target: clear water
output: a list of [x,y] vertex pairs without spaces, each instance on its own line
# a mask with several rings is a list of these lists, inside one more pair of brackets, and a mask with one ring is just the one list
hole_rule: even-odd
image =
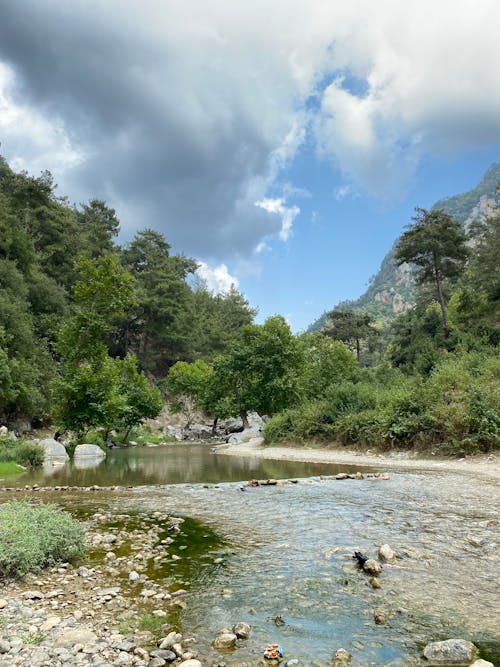
[[[252,635],[237,650],[222,657],[227,665],[257,664],[268,641],[282,643],[287,658],[297,657],[307,665],[330,663],[333,651],[342,646],[352,654],[355,667],[424,665],[420,654],[426,642],[453,637],[469,639],[481,648],[481,657],[500,665],[499,527],[495,523],[500,505],[500,490],[497,484],[470,476],[440,473],[391,473],[389,481],[301,479],[298,484],[241,489],[241,484],[221,482],[221,475],[245,477],[299,477],[298,468],[279,462],[242,461],[213,454],[206,448],[191,460],[194,450],[186,446],[184,462],[165,464],[160,473],[152,453],[137,449],[142,456],[129,462],[127,475],[122,469],[122,484],[136,483],[139,478],[158,482],[178,466],[189,468],[183,474],[196,483],[136,487],[112,493],[47,493],[43,496],[75,510],[86,503],[86,511],[108,510],[149,517],[157,510],[188,517],[175,543],[182,560],[169,563],[150,575],[168,579],[188,590],[188,607],[175,619],[182,631],[195,633],[198,639],[197,649],[209,664],[218,657],[210,645],[217,630],[243,620],[252,624]],[[372,589],[367,576],[359,571],[351,557],[355,549],[372,556],[382,543],[389,543],[399,556],[394,566],[386,565],[380,578],[382,589]],[[378,626],[372,617],[375,609],[384,614],[387,623]],[[286,624],[278,628],[273,619],[281,614]],[[116,452],[118,462],[124,452]],[[171,478],[180,481],[181,473]]]
[[[304,477],[323,474],[333,474],[353,469],[351,467],[325,464],[263,460],[215,455],[213,446],[196,444],[181,445],[177,444],[151,448],[145,447],[135,447],[121,450],[111,449],[103,461],[84,460],[77,462],[71,461],[62,465],[49,462],[41,469],[15,477],[15,484],[38,484],[42,486],[91,486],[175,484],[182,483],[214,483],[246,480],[254,478],[260,479],[298,477]],[[10,476],[4,476],[0,481],[0,486],[14,485],[14,479]]]

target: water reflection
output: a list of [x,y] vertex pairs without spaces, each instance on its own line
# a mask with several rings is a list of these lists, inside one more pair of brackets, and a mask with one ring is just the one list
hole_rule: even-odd
[[[104,460],[78,459],[69,462],[62,466],[48,462],[42,470],[27,473],[23,478],[24,484],[35,483],[42,485],[102,486],[121,485],[128,486],[188,483],[216,483],[246,480],[254,478],[264,479],[273,478],[304,477],[353,470],[353,466],[339,466],[320,463],[312,464],[297,462],[276,461],[220,456],[212,452],[210,446],[177,444],[154,448],[138,447],[121,450],[110,450]],[[8,481],[4,481],[2,485],[8,485]]]

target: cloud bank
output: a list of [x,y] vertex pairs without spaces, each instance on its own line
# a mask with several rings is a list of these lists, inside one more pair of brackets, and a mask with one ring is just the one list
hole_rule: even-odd
[[[423,157],[447,157],[500,140],[500,87],[498,81],[500,5],[495,0],[417,1],[361,0],[355,3],[285,0],[239,3],[232,0],[141,0],[71,0],[3,0],[0,27],[0,148],[15,167],[53,170],[62,191],[78,202],[95,196],[105,198],[119,211],[125,238],[147,225],[163,231],[175,248],[219,263],[229,257],[246,258],[268,238],[288,240],[298,208],[279,191],[280,178],[305,144],[341,169],[345,181],[357,189],[385,198],[407,187]],[[257,204],[265,201],[281,201],[282,211]]]

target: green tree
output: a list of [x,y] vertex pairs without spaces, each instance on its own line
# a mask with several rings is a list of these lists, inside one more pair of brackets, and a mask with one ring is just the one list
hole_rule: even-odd
[[356,353],[356,357],[359,364],[361,349],[361,341],[369,337],[373,337],[378,335],[378,330],[372,325],[374,321],[372,315],[350,311],[332,310],[326,314],[326,321],[323,333],[329,337],[347,344],[354,347]]
[[169,402],[169,407],[172,413],[181,413],[185,419],[187,428],[192,422],[196,411],[204,411],[207,415],[211,413],[210,397],[211,393],[210,389],[213,378],[213,368],[200,359],[192,363],[179,361],[170,368],[168,376],[164,384]]
[[136,280],[136,305],[122,326],[122,343],[124,350],[136,353],[143,367],[156,376],[166,375],[168,369],[175,361],[188,357],[192,339],[193,325],[192,293],[186,281],[187,276],[195,271],[197,264],[192,260],[179,255],[171,256],[169,252],[170,246],[160,233],[148,228],[138,233],[130,245],[123,251],[123,264]]
[[353,380],[359,372],[359,365],[354,355],[343,342],[326,337],[320,331],[312,334],[304,334],[298,338],[304,349],[305,361],[302,382],[304,399],[322,399],[329,387],[346,380]]
[[466,244],[467,236],[461,224],[452,218],[449,214],[442,210],[426,210],[417,207],[413,225],[409,225],[406,232],[399,238],[395,248],[395,260],[397,264],[410,263],[416,268],[415,277],[418,285],[432,284],[435,289],[437,300],[440,306],[441,314],[445,336],[449,336],[450,331],[447,312],[447,301],[444,288],[445,282],[454,280],[462,273],[469,253]]
[[94,259],[106,254],[112,253],[115,249],[113,240],[119,232],[120,224],[116,216],[116,211],[112,208],[108,207],[104,201],[97,199],[92,199],[89,203],[82,206],[81,210],[77,212],[77,222],[81,236],[82,252],[85,256]]
[[120,265],[116,257],[111,255],[95,261],[83,259],[79,265],[80,277],[73,290],[74,311],[62,327],[58,343],[58,347],[61,357],[61,376],[54,384],[55,401],[54,414],[60,426],[81,434],[90,428],[103,427],[108,431],[114,426],[124,426],[128,429],[146,417],[156,416],[161,408],[159,394],[138,371],[135,358],[131,356],[123,360],[111,357],[108,353],[107,340],[118,320],[133,303],[134,296],[133,287],[134,280]]
[[274,316],[267,319],[263,325],[249,325],[244,327],[241,340],[237,341],[228,353],[218,358],[214,363],[214,403],[224,407],[225,412],[232,415],[240,414],[246,427],[248,412],[255,411],[262,415],[271,415],[297,402],[300,394],[300,383],[304,362],[304,353],[301,345],[290,329],[284,318],[280,316]]

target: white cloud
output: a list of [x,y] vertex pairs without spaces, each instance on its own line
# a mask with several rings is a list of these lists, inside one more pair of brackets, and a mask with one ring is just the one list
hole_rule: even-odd
[[222,264],[212,267],[204,262],[199,262],[196,274],[206,285],[207,289],[214,294],[226,294],[233,288],[237,289],[239,285],[238,279],[230,274],[226,265]]
[[[283,241],[287,241],[292,232],[293,222],[300,212],[300,208],[296,205],[290,206],[286,206],[283,198],[267,198],[256,202],[256,206],[257,206],[271,213],[279,215],[281,219],[281,227],[278,233],[278,237]],[[263,249],[260,245],[256,247]]]

